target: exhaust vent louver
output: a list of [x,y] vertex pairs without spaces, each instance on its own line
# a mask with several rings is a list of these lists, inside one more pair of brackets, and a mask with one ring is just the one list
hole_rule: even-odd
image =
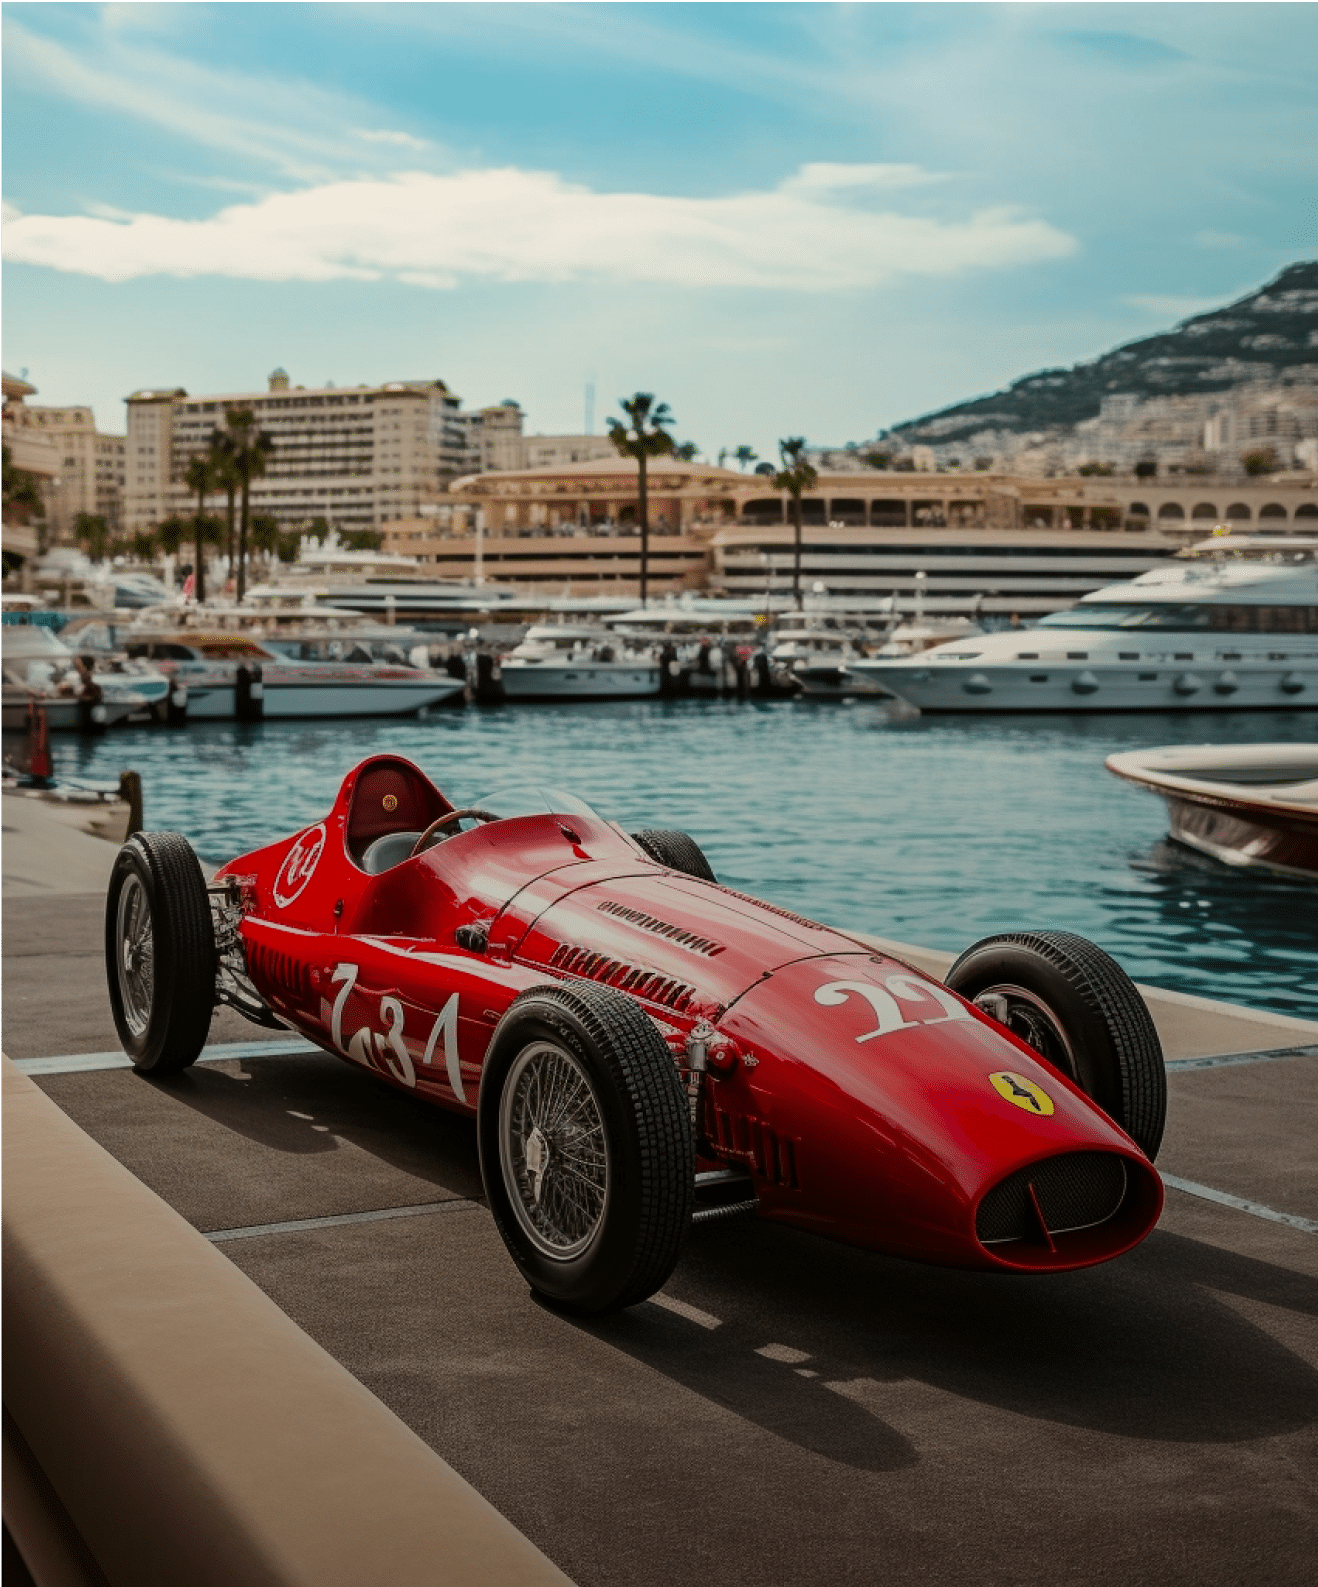
[[639,910],[611,901],[604,901],[597,906],[599,911],[623,920],[644,930],[665,938],[694,953],[712,957],[724,951],[724,945]]
[[[1020,1241],[1045,1242],[1048,1237],[1069,1234],[1104,1223],[1117,1213],[1126,1197],[1127,1173],[1124,1160],[1115,1154],[1100,1152],[1079,1152],[1056,1156],[1017,1171],[991,1189],[981,1200],[976,1219],[976,1234],[983,1245]],[[1038,1226],[1041,1215],[1047,1232]]]
[[643,966],[633,965],[588,948],[564,943],[557,946],[549,962],[549,967],[567,974],[591,979],[680,1012],[688,1008],[697,996],[695,988],[675,978]]

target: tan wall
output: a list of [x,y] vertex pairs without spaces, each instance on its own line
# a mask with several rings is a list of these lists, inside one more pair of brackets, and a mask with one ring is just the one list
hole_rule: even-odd
[[[480,575],[488,581],[509,582],[552,594],[571,583],[574,589],[598,583],[604,591],[631,594],[639,588],[640,540],[635,534],[600,535],[580,532],[564,535],[483,535],[478,542],[473,534],[454,535],[441,531],[431,520],[418,519],[384,526],[384,549],[417,558],[439,577],[468,580]],[[709,536],[651,534],[649,580],[657,591],[702,588],[709,568]]]
[[97,1145],[4,1059],[5,1452],[4,1520],[39,1582],[105,1581],[143,1587],[360,1587],[379,1582],[395,1587],[569,1587],[565,1576],[198,1232]]

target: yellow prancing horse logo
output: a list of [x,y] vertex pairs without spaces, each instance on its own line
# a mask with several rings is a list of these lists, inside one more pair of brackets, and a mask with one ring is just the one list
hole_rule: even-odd
[[398,800],[396,795],[390,793],[383,796],[382,805],[385,811],[391,813],[397,808]]
[[1050,1097],[1037,1085],[1028,1079],[1014,1072],[1003,1071],[991,1074],[988,1078],[995,1089],[1004,1099],[1025,1111],[1040,1117],[1051,1116],[1054,1112],[1054,1105]]

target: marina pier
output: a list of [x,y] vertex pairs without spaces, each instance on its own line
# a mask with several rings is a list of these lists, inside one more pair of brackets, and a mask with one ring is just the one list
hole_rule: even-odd
[[[452,1581],[496,1581],[665,1584],[717,1572],[728,1583],[956,1579],[1035,1584],[1118,1576],[1177,1584],[1255,1579],[1296,1582],[1310,1523],[1318,1396],[1313,1320],[1318,1292],[1318,1168],[1311,1153],[1318,1096],[1318,1023],[1144,987],[1168,1057],[1169,1133],[1158,1164],[1170,1189],[1161,1226],[1119,1263],[1044,1282],[944,1271],[861,1253],[744,1219],[701,1227],[661,1295],[624,1316],[582,1323],[534,1305],[507,1260],[483,1203],[472,1128],[378,1085],[369,1075],[221,1010],[200,1064],[168,1082],[138,1077],[118,1050],[103,987],[103,891],[116,845],[43,799],[4,795],[6,1051],[19,1073],[7,1081],[8,1165],[21,1159],[33,1087],[61,1111],[61,1164],[102,1148],[125,1175],[113,1203],[168,1255],[220,1274],[188,1253],[190,1239],[233,1265],[209,1326],[163,1342],[151,1372],[204,1386],[219,1373],[230,1439],[223,1505],[119,1528],[149,1558],[154,1534],[184,1559],[190,1538],[248,1566],[277,1539],[287,1580],[363,1581],[349,1538],[390,1562],[391,1581],[435,1580],[399,1541],[454,1557]],[[227,1309],[259,1338],[277,1322],[330,1405],[346,1394],[353,1407],[323,1425],[325,1483],[339,1480],[374,1449],[373,1506],[337,1504],[300,1469],[269,1470],[264,1502],[233,1464],[245,1444],[291,1391],[232,1345]],[[66,1488],[67,1509],[85,1541],[106,1535],[96,1481]],[[10,1216],[58,1267],[57,1223],[11,1191]],[[27,1442],[67,1475],[79,1429],[44,1423]],[[107,1288],[100,1327],[127,1330],[144,1297]],[[225,1453],[177,1404],[175,1425],[198,1460]],[[146,1445],[128,1488],[154,1513]],[[937,972],[951,956],[909,946],[893,949]],[[399,1510],[386,1495],[388,1479],[416,1502]],[[255,1322],[262,1293],[285,1315]]]

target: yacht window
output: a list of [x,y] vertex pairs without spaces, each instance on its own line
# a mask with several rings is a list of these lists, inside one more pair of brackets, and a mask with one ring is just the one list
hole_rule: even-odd
[[1031,674],[1028,680],[1034,683],[1046,683],[1049,679],[1049,675],[1045,673],[1039,674]]
[[1017,654],[1017,659],[1039,659],[1039,652],[1022,652]]
[[1139,660],[1139,652],[1118,652],[1118,659],[1123,660]]
[[1179,653],[1174,653],[1173,659],[1178,660],[1194,660],[1194,653]]
[[1221,652],[1221,659],[1225,661],[1241,661],[1243,658],[1243,653],[1235,652]]
[[1142,673],[1138,674],[1138,681],[1156,681],[1157,677],[1157,673]]
[[1088,652],[1066,652],[1068,661],[1077,659],[1088,660]]

